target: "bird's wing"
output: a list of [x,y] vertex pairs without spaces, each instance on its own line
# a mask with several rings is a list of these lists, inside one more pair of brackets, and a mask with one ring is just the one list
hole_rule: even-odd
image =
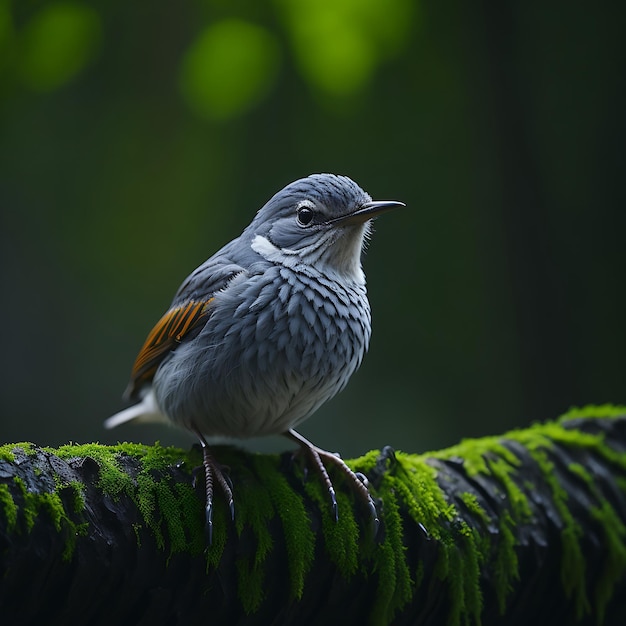
[[168,353],[176,348],[179,343],[193,331],[205,323],[212,298],[205,300],[191,300],[184,304],[174,306],[167,311],[157,323],[147,337],[135,361],[131,375],[131,379],[125,394],[128,399],[133,398],[141,387],[152,379],[159,365]]
[[233,279],[240,275],[248,273],[241,264],[233,260],[236,256],[231,253],[238,249],[234,244],[238,241],[234,240],[199,267],[183,282],[174,299],[170,308],[157,323],[149,334],[134,363],[129,384],[123,396],[128,400],[136,399],[141,388],[150,382],[162,360],[183,341],[192,338],[207,322],[212,302],[216,292],[226,289]]

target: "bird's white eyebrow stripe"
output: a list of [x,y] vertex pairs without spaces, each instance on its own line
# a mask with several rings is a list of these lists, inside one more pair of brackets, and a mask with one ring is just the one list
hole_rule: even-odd
[[[293,250],[286,248],[279,248],[267,238],[258,234],[252,240],[250,245],[252,249],[268,261],[285,266],[294,270],[303,271],[307,274],[314,266],[317,275],[321,271],[327,273],[334,273],[333,269],[323,262],[322,255],[324,244],[324,238],[319,238],[308,247],[300,250]],[[359,265],[359,275],[356,282],[363,283],[365,281],[363,273]],[[332,237],[332,233],[328,232],[325,237]]]
[[[329,232],[324,237],[319,237],[317,241],[313,241],[310,245],[300,250],[294,250],[287,248],[279,248],[267,238],[261,235],[257,234],[250,244],[252,249],[269,261],[291,264],[290,258],[296,257],[300,260],[307,254],[312,254],[325,247],[325,243],[333,234]],[[317,259],[309,258],[305,261],[310,264],[316,263]]]
[[257,234],[251,242],[251,248],[256,252],[268,260],[272,260],[281,252],[289,254],[289,253],[294,254],[294,251],[288,250],[281,250],[268,240],[269,239],[261,235]]

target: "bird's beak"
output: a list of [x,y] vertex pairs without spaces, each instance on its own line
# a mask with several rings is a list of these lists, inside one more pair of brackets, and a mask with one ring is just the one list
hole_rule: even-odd
[[327,224],[336,225],[340,225],[359,224],[395,208],[407,206],[403,202],[393,201],[373,201],[364,204],[353,212],[348,214],[328,221]]

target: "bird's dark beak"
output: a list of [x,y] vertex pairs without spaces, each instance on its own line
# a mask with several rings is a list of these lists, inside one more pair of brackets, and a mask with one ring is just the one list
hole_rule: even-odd
[[364,204],[352,213],[330,220],[326,223],[333,225],[340,225],[359,224],[364,222],[392,209],[406,206],[403,202],[393,201],[373,201]]

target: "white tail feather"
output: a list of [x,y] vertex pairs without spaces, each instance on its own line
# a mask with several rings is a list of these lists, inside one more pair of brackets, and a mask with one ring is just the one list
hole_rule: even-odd
[[168,419],[162,414],[157,405],[152,391],[149,391],[139,403],[117,413],[104,421],[104,428],[111,429],[129,421],[146,422],[168,422]]

